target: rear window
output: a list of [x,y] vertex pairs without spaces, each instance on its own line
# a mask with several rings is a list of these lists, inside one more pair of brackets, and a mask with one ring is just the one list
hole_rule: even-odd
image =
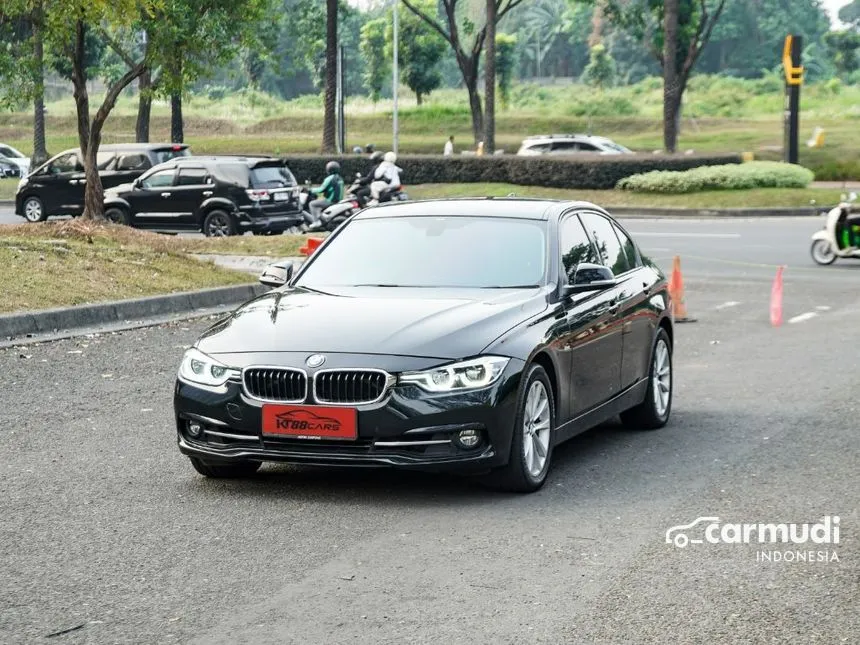
[[186,157],[191,155],[190,150],[186,147],[175,146],[167,149],[157,149],[152,151],[152,154],[155,159],[155,165],[157,165],[178,157]]
[[225,182],[237,185],[244,188],[250,188],[250,169],[246,164],[238,163],[223,163],[216,165],[214,169],[216,175]]
[[296,185],[295,177],[285,165],[279,165],[277,166],[257,166],[251,170],[251,179],[253,183],[253,188],[268,188],[291,187]]

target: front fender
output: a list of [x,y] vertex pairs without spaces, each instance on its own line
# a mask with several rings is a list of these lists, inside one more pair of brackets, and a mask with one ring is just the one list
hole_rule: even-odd
[[829,235],[827,230],[820,230],[812,235],[811,240],[815,241],[822,240],[820,241],[830,242]]
[[122,208],[130,212],[131,212],[131,208],[129,202],[123,198],[117,196],[115,197],[109,197],[105,198],[104,203],[105,208],[117,207]]

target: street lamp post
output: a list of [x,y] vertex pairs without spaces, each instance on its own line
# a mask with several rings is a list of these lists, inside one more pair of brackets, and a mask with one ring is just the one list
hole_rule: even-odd
[[393,0],[393,81],[393,143],[392,150],[396,155],[398,152],[398,87],[399,83],[398,54],[399,45],[398,38],[398,0]]

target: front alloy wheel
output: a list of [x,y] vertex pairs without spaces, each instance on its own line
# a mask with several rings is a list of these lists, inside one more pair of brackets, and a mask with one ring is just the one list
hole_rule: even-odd
[[38,197],[29,197],[24,201],[23,208],[24,216],[27,221],[31,223],[35,223],[43,221],[46,219],[42,202]]

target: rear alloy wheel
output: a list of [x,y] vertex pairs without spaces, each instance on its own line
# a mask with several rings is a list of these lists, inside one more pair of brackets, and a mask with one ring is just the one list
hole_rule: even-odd
[[191,464],[198,473],[208,478],[225,479],[232,479],[250,477],[254,475],[261,466],[261,462],[253,461],[248,461],[220,463],[207,462],[196,457],[189,457]]
[[110,222],[127,226],[131,226],[131,218],[127,211],[122,208],[116,207],[106,209],[105,214],[105,218]]
[[489,475],[489,482],[499,488],[516,492],[534,492],[541,488],[545,482],[550,467],[553,448],[552,440],[555,427],[555,410],[551,384],[545,370],[542,366],[535,364],[529,368],[524,379],[525,385],[519,397],[518,412],[515,422],[510,455],[508,464]]
[[228,212],[221,210],[214,210],[208,213],[203,223],[202,232],[208,237],[214,237],[231,236],[236,235],[237,231],[235,218]]
[[38,197],[31,196],[31,197],[26,198],[23,204],[23,212],[26,220],[31,223],[35,223],[45,221],[47,217],[44,211],[43,205],[41,201]]
[[837,257],[831,245],[828,241],[819,239],[814,241],[810,250],[813,260],[820,265],[829,265],[836,261]]
[[641,404],[624,412],[620,415],[623,423],[633,429],[645,429],[649,430],[658,429],[666,425],[671,411],[673,387],[672,368],[672,355],[671,344],[666,331],[660,327],[652,352],[646,397]]

